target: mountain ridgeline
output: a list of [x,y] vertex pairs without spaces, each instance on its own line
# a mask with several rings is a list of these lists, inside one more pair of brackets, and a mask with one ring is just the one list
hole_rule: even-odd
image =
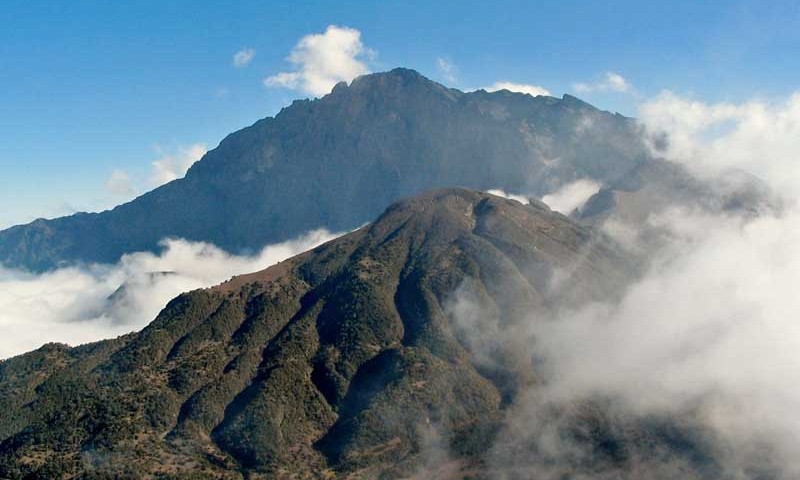
[[168,236],[209,242],[234,253],[259,250],[264,244],[287,240],[312,229],[324,227],[334,231],[350,230],[372,219],[393,201],[433,188],[455,186],[485,190],[495,188],[541,196],[574,179],[589,178],[605,184],[615,180],[649,158],[635,121],[619,115],[601,111],[574,97],[553,98],[501,91],[490,93],[482,90],[466,93],[440,85],[411,70],[397,69],[356,78],[351,84],[341,83],[321,99],[296,101],[273,118],[266,118],[227,137],[189,170],[185,178],[168,183],[128,203],[101,213],[82,213],[52,220],[40,220],[0,232],[0,264],[40,271],[72,263],[113,262],[126,252],[158,250],[158,242]]
[[640,269],[608,239],[535,201],[529,205],[471,190],[446,188],[405,200],[388,208],[374,223],[261,272],[240,276],[213,288],[186,293],[175,298],[143,332],[75,348],[52,344],[0,364],[0,478],[322,478],[615,478],[676,478],[658,468],[680,465],[681,478],[724,478],[716,461],[721,452],[709,435],[692,428],[689,421],[621,416],[601,400],[557,407],[545,417],[561,419],[554,434],[551,422],[526,420],[532,435],[569,440],[568,457],[550,458],[553,450],[516,436],[520,425],[509,417],[546,378],[534,344],[512,333],[519,327],[548,319],[555,307],[612,297]]

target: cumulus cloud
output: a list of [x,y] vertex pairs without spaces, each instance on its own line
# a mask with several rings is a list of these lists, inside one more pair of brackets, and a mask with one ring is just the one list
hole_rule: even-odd
[[620,74],[613,72],[606,72],[601,79],[591,83],[577,83],[573,84],[573,88],[576,92],[581,93],[606,92],[615,92],[626,93],[634,91],[632,85]]
[[487,193],[509,199],[517,201],[525,205],[529,204],[530,200],[526,196],[508,193],[503,190],[499,189],[489,189]]
[[162,156],[151,163],[153,168],[150,178],[151,185],[155,187],[183,177],[191,166],[203,156],[207,151],[206,145],[202,144],[194,144],[187,147],[180,147],[173,151],[168,152],[158,146],[157,149]]
[[599,183],[590,179],[580,179],[564,185],[554,192],[542,197],[542,201],[552,209],[566,215],[568,215],[585,204],[590,197],[598,192],[601,186]]
[[238,68],[242,68],[248,65],[254,58],[256,54],[256,50],[252,48],[243,48],[235,53],[233,56],[233,63],[234,67]]
[[506,90],[515,92],[528,94],[535,97],[540,95],[547,96],[551,95],[550,91],[541,86],[530,84],[525,84],[502,81],[499,81],[490,86],[482,88],[489,92],[493,92],[501,90]]
[[115,169],[106,181],[106,188],[112,195],[120,197],[130,197],[135,194],[135,193],[130,176],[125,170]]
[[254,256],[234,256],[208,243],[196,243],[178,239],[164,240],[161,253],[140,252],[126,255],[117,264],[66,268],[43,274],[33,274],[0,267],[0,359],[35,349],[47,342],[59,342],[74,345],[112,337],[140,329],[150,322],[169,300],[182,292],[215,285],[235,275],[257,271],[316,246],[338,236],[318,229],[293,241],[267,246]]
[[302,38],[295,46],[287,59],[295,68],[291,71],[278,73],[265,79],[264,84],[268,87],[282,87],[301,91],[316,96],[321,96],[329,93],[334,85],[341,81],[349,81],[358,76],[369,72],[366,61],[375,54],[362,43],[360,31],[352,28],[329,25],[324,33],[310,34]]
[[438,70],[443,79],[448,83],[452,85],[457,83],[457,77],[458,69],[454,63],[444,58],[440,57],[436,60]]

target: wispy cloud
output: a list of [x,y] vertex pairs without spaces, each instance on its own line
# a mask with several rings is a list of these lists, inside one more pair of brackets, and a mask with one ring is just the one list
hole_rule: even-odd
[[524,205],[530,204],[530,199],[523,195],[509,193],[501,189],[491,189],[486,191],[487,193],[509,199],[514,200],[521,203]]
[[106,189],[113,195],[117,197],[129,197],[135,194],[135,190],[132,184],[130,176],[126,171],[119,169],[115,169],[110,175],[106,182]]
[[243,48],[235,53],[233,56],[233,63],[234,67],[238,68],[242,68],[248,65],[254,58],[256,54],[256,50],[252,48]]
[[542,197],[542,201],[552,209],[566,215],[571,214],[575,209],[583,206],[590,197],[598,192],[601,186],[599,183],[589,179],[580,179],[562,186],[557,190],[549,194]]
[[621,75],[614,72],[606,72],[601,79],[590,83],[576,83],[572,85],[575,92],[582,93],[605,92],[610,92],[629,93],[633,91],[633,85]]
[[321,96],[329,93],[335,84],[341,81],[349,81],[358,76],[369,72],[366,61],[373,56],[374,52],[366,47],[361,40],[361,32],[355,29],[330,25],[323,33],[311,34],[304,37],[293,48],[287,60],[294,66],[294,70],[280,73],[266,78],[263,83],[268,87],[282,87],[301,91],[316,96]]
[[551,95],[550,91],[543,87],[532,84],[527,84],[502,81],[497,81],[493,85],[482,88],[489,92],[504,90],[515,92],[528,94],[535,97],[542,95],[547,96]]
[[456,65],[451,61],[445,58],[439,57],[436,61],[438,70],[443,79],[449,84],[453,85],[458,83],[458,69]]
[[206,145],[197,143],[186,147],[180,147],[173,151],[167,152],[161,147],[156,147],[161,156],[160,158],[152,162],[152,172],[150,176],[150,182],[152,186],[159,186],[169,182],[183,177],[191,166],[203,156],[207,151]]

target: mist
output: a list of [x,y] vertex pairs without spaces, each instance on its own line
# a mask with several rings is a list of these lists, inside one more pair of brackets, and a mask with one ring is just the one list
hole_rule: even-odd
[[[568,216],[576,209],[580,208],[588,201],[591,196],[595,194],[600,190],[601,186],[598,182],[588,179],[580,179],[564,184],[554,191],[543,196],[540,200],[553,210]],[[530,203],[530,199],[534,196],[527,194],[516,194],[507,192],[501,189],[489,189],[487,193],[517,201],[524,205]]]
[[95,265],[65,268],[42,274],[35,274],[0,267],[0,359],[30,351],[50,341],[75,345],[114,337],[140,329],[152,321],[169,300],[183,292],[215,285],[235,275],[258,271],[339,236],[321,228],[293,240],[267,246],[253,256],[232,255],[208,243],[191,242],[180,239],[162,240],[160,253],[140,252],[125,255],[115,265]]
[[[712,452],[722,478],[798,478],[800,474],[800,391],[796,388],[800,379],[800,296],[796,293],[800,272],[800,93],[784,101],[711,104],[666,92],[641,105],[640,118],[654,155],[684,165],[701,178],[723,181],[733,171],[749,172],[761,178],[781,201],[781,208],[753,215],[727,211],[711,213],[706,209],[672,205],[650,215],[644,225],[633,225],[613,216],[605,224],[606,232],[621,242],[621,247],[639,255],[644,248],[635,241],[644,228],[657,228],[667,239],[655,252],[650,249],[646,272],[614,300],[556,308],[548,318],[529,318],[522,329],[494,334],[492,342],[481,340],[486,333],[474,328],[473,349],[494,348],[498,338],[528,339],[542,380],[519,396],[509,413],[491,457],[496,472],[526,471],[534,462],[538,478],[562,478],[565,466],[597,461],[587,449],[563,436],[564,426],[575,427],[576,416],[564,412],[581,412],[588,401],[601,403],[622,437],[641,419],[666,418],[679,428],[698,432],[694,438]],[[677,457],[651,452],[639,459],[632,453],[630,477],[608,470],[608,478],[691,478],[690,468]],[[475,325],[476,306],[462,299],[450,311],[461,325]],[[534,446],[541,460],[515,460],[514,449],[522,444]],[[505,473],[497,473],[497,478],[529,478]],[[607,478],[596,472],[575,478]]]

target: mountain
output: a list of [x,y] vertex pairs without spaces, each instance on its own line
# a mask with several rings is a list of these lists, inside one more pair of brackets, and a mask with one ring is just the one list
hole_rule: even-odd
[[467,93],[444,87],[411,70],[399,69],[357,77],[351,84],[341,83],[321,99],[296,101],[273,118],[266,118],[227,137],[189,170],[185,177],[167,184],[110,211],[80,214],[13,227],[0,233],[0,264],[40,271],[65,264],[115,261],[126,252],[158,250],[158,242],[167,236],[210,242],[233,253],[248,252],[323,226],[333,231],[351,230],[372,219],[395,200],[433,188],[453,185],[484,190],[495,188],[541,196],[574,179],[589,178],[608,184],[649,158],[634,120],[599,110],[572,96],[557,98],[500,91],[491,93],[481,90]]
[[[212,288],[190,292],[177,297],[141,332],[85,346],[47,345],[38,350],[0,363],[0,478],[502,478],[677,478],[648,469],[648,461],[681,467],[681,478],[719,478],[713,440],[681,420],[621,416],[600,400],[556,407],[545,418],[565,418],[555,433],[573,443],[567,458],[550,458],[548,449],[512,435],[521,426],[508,416],[546,377],[533,344],[513,333],[527,322],[545,321],[553,309],[612,296],[640,269],[608,239],[535,201],[530,205],[466,189],[443,189],[394,203],[372,224],[263,271],[244,275]],[[553,435],[546,422],[528,418],[531,427]]]

